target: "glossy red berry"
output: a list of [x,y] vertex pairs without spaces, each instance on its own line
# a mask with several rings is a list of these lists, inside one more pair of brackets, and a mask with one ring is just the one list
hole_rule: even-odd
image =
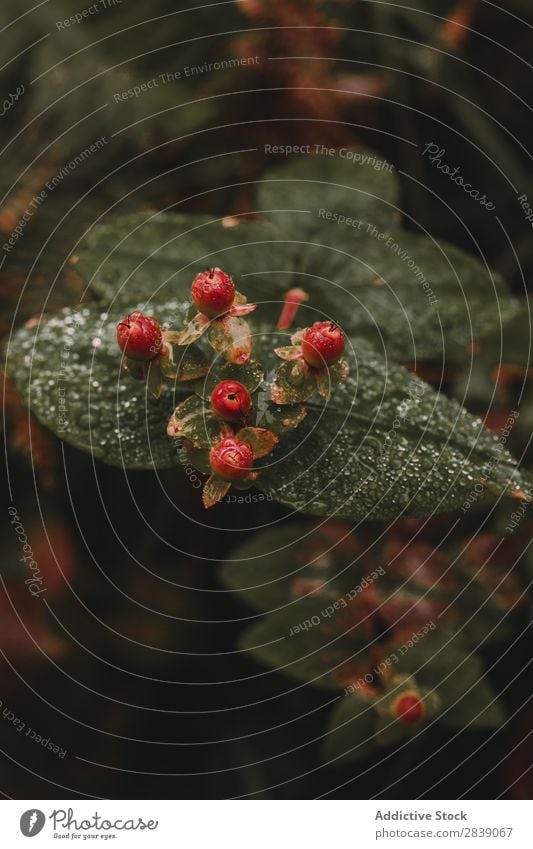
[[328,321],[315,323],[305,331],[302,340],[302,354],[307,364],[313,368],[323,368],[334,364],[341,358],[345,347],[345,336],[338,326]]
[[393,711],[396,717],[402,722],[406,724],[414,724],[420,722],[424,715],[425,711],[424,705],[418,694],[414,693],[406,693],[400,696],[395,702],[393,707]]
[[118,346],[128,359],[146,362],[152,360],[160,353],[162,345],[162,335],[158,322],[154,318],[143,315],[139,310],[128,315],[117,325],[116,332]]
[[214,318],[227,312],[232,305],[235,297],[235,287],[231,276],[220,269],[215,267],[200,273],[193,280],[191,291],[193,301],[198,311],[210,318]]
[[211,448],[210,455],[210,465],[213,473],[223,479],[230,482],[243,480],[249,475],[252,469],[253,459],[253,453],[251,448],[248,444],[233,437],[228,437],[223,439]]
[[244,385],[237,381],[229,380],[225,380],[218,383],[211,394],[211,406],[214,413],[225,421],[236,422],[246,418],[250,411],[252,403],[250,395],[248,391]]

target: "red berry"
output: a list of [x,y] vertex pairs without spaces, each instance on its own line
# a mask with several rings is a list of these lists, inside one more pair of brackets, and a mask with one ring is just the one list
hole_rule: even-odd
[[314,368],[323,368],[334,364],[341,358],[345,347],[345,336],[338,326],[328,321],[315,323],[305,331],[302,341],[302,354],[307,364]]
[[211,404],[213,412],[218,416],[227,421],[236,422],[246,418],[250,411],[252,402],[248,391],[245,386],[239,382],[231,380],[225,380],[218,383],[211,394]]
[[158,323],[154,318],[143,315],[140,311],[135,311],[122,320],[117,326],[116,331],[118,345],[125,356],[133,360],[144,361],[149,361],[153,359],[160,353],[162,344],[162,334]]
[[213,473],[219,477],[227,481],[237,481],[245,479],[250,473],[252,469],[253,459],[253,453],[250,445],[233,437],[228,437],[223,439],[210,449],[210,464]]
[[227,312],[233,304],[235,295],[235,288],[232,277],[219,268],[211,268],[197,275],[193,281],[191,291],[193,302],[199,311],[210,318],[214,318]]
[[416,724],[424,717],[425,709],[422,701],[417,693],[405,693],[396,700],[393,707],[393,711],[396,717],[402,722],[408,724]]

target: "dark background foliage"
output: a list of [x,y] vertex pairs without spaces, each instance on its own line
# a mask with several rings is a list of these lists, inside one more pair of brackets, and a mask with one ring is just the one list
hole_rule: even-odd
[[[528,295],[533,265],[531,227],[517,198],[533,195],[530,145],[533,18],[528,2],[508,0],[504,9],[482,0],[395,3],[246,0],[213,4],[118,3],[65,29],[56,24],[76,12],[71,3],[53,0],[24,15],[15,0],[4,0],[1,13],[7,61],[0,73],[2,98],[23,86],[24,94],[4,113],[0,170],[0,241],[6,241],[28,208],[33,210],[23,234],[0,268],[0,331],[8,347],[13,329],[37,314],[94,299],[72,258],[88,227],[123,213],[161,210],[222,216],[256,214],[257,181],[287,157],[265,151],[265,145],[367,146],[393,163],[399,179],[403,228],[449,240],[503,275],[516,298],[517,314],[477,342],[463,362],[416,363],[420,376],[467,406],[498,433],[513,408],[521,412],[507,446],[531,468],[529,445],[533,412],[529,362],[530,334]],[[367,573],[408,545],[416,564],[435,551],[440,559],[428,570],[432,588],[445,572],[483,566],[482,595],[458,600],[452,586],[452,613],[461,619],[475,613],[488,595],[496,609],[491,620],[477,619],[471,637],[509,721],[498,720],[489,727],[433,724],[416,742],[368,750],[359,761],[324,766],[322,739],[339,694],[312,684],[313,673],[290,679],[276,670],[279,661],[242,650],[250,629],[264,619],[218,566],[240,546],[253,544],[255,527],[287,527],[290,511],[271,500],[219,505],[207,518],[184,470],[130,471],[109,467],[52,436],[29,412],[8,378],[3,384],[5,457],[4,516],[14,503],[48,587],[47,605],[35,605],[26,588],[19,544],[8,517],[1,525],[0,653],[1,657],[0,788],[7,797],[219,798],[237,796],[288,798],[337,797],[530,798],[531,732],[528,544],[532,532],[527,515],[510,541],[503,536],[511,508],[448,515],[430,524],[406,522],[387,528],[378,548],[383,527],[371,522],[356,531],[357,542],[370,546]],[[496,204],[492,213],[464,193],[421,152],[430,141],[445,151],[442,158]],[[35,211],[31,203],[52,177],[101,136],[105,145],[64,178]],[[67,751],[62,759],[17,730],[8,713]],[[233,56],[255,61],[237,68],[201,69]],[[155,78],[158,83],[138,96],[116,96]],[[470,558],[457,565],[457,551],[474,535]],[[510,626],[494,643],[484,637],[499,622]],[[385,642],[383,621],[372,622],[374,639]],[[502,542],[492,571],[485,566],[497,542]],[[342,536],[352,529],[338,522],[331,533]]]

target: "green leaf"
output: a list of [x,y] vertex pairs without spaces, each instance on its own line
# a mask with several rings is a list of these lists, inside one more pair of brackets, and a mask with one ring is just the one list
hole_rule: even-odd
[[307,401],[317,390],[316,378],[310,369],[300,360],[282,362],[278,368],[272,386],[272,401],[277,404],[296,404],[303,401]]
[[372,706],[364,704],[352,695],[341,697],[331,712],[329,717],[322,748],[322,760],[332,767],[342,766],[346,763],[353,763],[366,757],[374,750],[376,742],[376,715]]
[[346,527],[332,521],[316,528],[297,522],[283,528],[261,532],[234,551],[231,559],[222,568],[222,577],[225,583],[237,592],[242,600],[268,614],[246,631],[242,638],[243,647],[249,651],[261,662],[288,676],[328,689],[339,690],[348,682],[362,678],[374,666],[368,648],[374,637],[370,626],[369,607],[380,605],[371,588],[365,596],[365,591],[380,575],[359,561],[360,548]]
[[173,356],[172,360],[168,357],[164,357],[161,362],[161,370],[164,376],[180,382],[196,381],[206,375],[210,367],[210,362],[202,351],[195,345],[190,345],[186,347],[177,347],[173,346]]
[[254,459],[258,459],[268,456],[278,442],[278,437],[272,432],[265,428],[261,428],[246,426],[237,432],[236,438],[246,443],[252,448]]
[[190,441],[195,448],[209,449],[214,443],[220,439],[220,421],[215,418],[202,399],[195,395],[191,395],[179,404],[174,411],[167,426],[167,435],[173,437],[184,437]]
[[245,319],[227,314],[221,318],[214,319],[211,323],[207,333],[210,344],[219,356],[235,365],[243,365],[249,363],[252,350],[252,338],[249,324]]
[[479,358],[483,364],[485,370],[511,366],[521,367],[525,370],[530,367],[531,357],[532,305],[531,300],[525,300],[514,313],[506,317],[479,341]]
[[214,219],[208,216],[156,213],[127,215],[94,227],[80,244],[76,257],[76,269],[105,301],[162,303],[176,296],[184,303],[183,318],[190,303],[190,286],[195,274],[213,265],[231,269],[232,276],[241,289],[240,276],[251,273],[258,267],[268,270],[273,261],[271,240],[276,234],[270,223],[252,223],[238,217],[236,227],[224,227],[224,219]]
[[443,723],[455,728],[463,728],[467,725],[472,729],[488,729],[500,727],[505,720],[505,713],[494,689],[485,674],[482,662],[463,645],[461,635],[455,637],[445,634],[428,635],[405,654],[398,665],[398,670],[413,673],[417,679],[424,682],[435,689],[441,702],[439,719]]
[[277,672],[300,681],[311,682],[316,686],[329,690],[338,690],[341,685],[339,680],[349,666],[354,679],[367,671],[369,663],[365,658],[367,653],[366,635],[357,633],[343,634],[322,612],[329,604],[323,599],[297,598],[287,605],[271,613],[245,631],[240,640],[241,647],[252,654],[259,661]]
[[193,275],[213,264],[228,269],[247,298],[258,303],[262,314],[274,327],[288,289],[299,286],[307,290],[311,299],[300,307],[296,320],[306,325],[321,317],[341,322],[344,330],[398,361],[464,362],[470,360],[470,343],[513,314],[516,306],[500,276],[492,273],[481,262],[449,244],[398,228],[396,208],[398,189],[394,174],[367,165],[353,165],[339,158],[311,157],[269,172],[258,189],[258,206],[264,215],[261,221],[250,221],[244,216],[229,221],[202,216],[155,213],[131,215],[95,227],[81,243],[77,255],[77,270],[106,301],[161,303],[175,296],[189,301]]
[[[244,634],[242,645],[264,664],[283,674],[333,691],[364,680],[367,672],[378,689],[386,680],[377,670],[376,647],[381,646],[381,667],[395,674],[389,694],[376,692],[379,719],[358,700],[358,691],[347,690],[334,710],[327,729],[335,732],[325,740],[326,760],[338,756],[354,759],[367,753],[367,748],[357,746],[355,755],[350,751],[359,741],[359,713],[364,711],[365,723],[372,718],[372,745],[392,745],[408,738],[416,729],[394,721],[385,708],[397,694],[395,679],[409,677],[426,698],[427,722],[436,718],[451,727],[496,728],[504,721],[503,709],[485,675],[480,658],[470,653],[465,626],[454,636],[455,617],[438,618],[437,609],[432,611],[432,601],[443,593],[427,588],[421,614],[425,611],[424,627],[417,631],[412,610],[398,637],[391,628],[379,636],[386,622],[400,615],[395,593],[402,590],[407,575],[386,568],[373,579],[371,570],[382,563],[379,546],[370,545],[367,535],[362,548],[344,524],[332,522],[315,527],[299,522],[259,533],[237,548],[221,570],[222,580],[247,603],[268,614]],[[466,623],[471,607],[454,583],[449,594],[449,601],[456,597],[459,615]],[[372,608],[380,612],[377,619],[369,615]],[[370,591],[352,592],[373,584]],[[431,629],[431,616],[439,627]]]
[[[357,344],[357,362],[345,383],[336,387],[329,402],[309,401],[307,415],[295,430],[285,435],[266,463],[257,485],[282,503],[307,513],[357,519],[427,515],[429,505],[433,514],[462,506],[485,476],[493,493],[530,491],[530,479],[516,470],[513,460],[489,432],[454,402],[438,394],[399,366],[386,365],[369,347]],[[168,388],[157,402],[147,396],[145,386],[120,373],[120,358],[115,339],[115,327],[123,313],[100,313],[97,306],[43,318],[37,328],[17,331],[8,349],[7,370],[39,419],[62,438],[113,465],[135,468],[166,467],[179,462],[174,442],[166,436],[166,425],[176,404]],[[281,334],[271,334],[266,342],[257,341],[260,361],[268,368],[278,361],[272,351]],[[155,314],[161,322],[180,311],[175,301],[156,307]],[[60,417],[60,398],[64,396],[67,415]]]
[[469,359],[466,346],[514,312],[515,303],[500,276],[490,271],[483,263],[448,243],[398,229],[397,178],[386,170],[375,171],[372,165],[351,165],[347,160],[320,157],[300,160],[268,173],[259,191],[261,210],[282,210],[267,213],[284,238],[293,238],[294,246],[290,256],[294,271],[285,288],[300,286],[311,294],[311,302],[300,309],[299,317],[312,316],[316,307],[329,318],[341,322],[345,330],[369,341],[378,350],[385,348],[388,356],[400,361],[436,360],[449,362]]
[[221,576],[225,584],[236,592],[241,600],[261,610],[270,610],[287,603],[288,595],[287,588],[288,576],[299,571],[294,561],[293,545],[297,542],[305,528],[303,524],[289,524],[276,528],[276,532],[255,532],[234,553],[235,559],[226,560],[221,569]]
[[[332,210],[339,215],[357,218],[381,227],[392,227],[399,216],[398,208],[399,190],[397,181],[392,172],[393,167],[368,150],[360,150],[353,153],[357,158],[353,161],[335,156],[306,157],[294,160],[289,164],[277,167],[269,171],[260,185],[258,193],[259,209],[273,219],[282,231],[289,232],[295,236],[308,236],[313,233],[320,234],[325,218],[317,215],[316,200],[320,202],[319,209]],[[379,160],[384,167],[372,167]]]
[[[116,343],[115,328],[123,313],[102,313],[101,308],[93,306],[70,310],[42,318],[37,326],[18,330],[7,347],[6,367],[17,388],[39,420],[66,441],[111,465],[134,469],[171,467],[180,463],[175,443],[165,435],[169,417],[176,405],[171,391],[167,389],[157,401],[149,395],[146,385],[121,372],[121,355]],[[172,303],[155,313],[159,319],[175,310],[176,304]]]
[[179,346],[189,346],[194,343],[209,329],[210,321],[207,317],[202,314],[198,313],[192,319],[185,322],[185,328],[181,331],[173,331],[169,337],[171,342]]
[[294,604],[301,597],[318,591],[325,606],[342,595],[345,590],[354,588],[370,572],[358,562],[359,546],[354,537],[345,527],[333,528],[334,522],[316,527],[310,522],[296,521],[255,533],[234,551],[221,568],[221,576],[224,583],[234,591],[242,601],[259,610],[269,611]]
[[[493,435],[455,402],[436,392],[403,368],[386,363],[364,344],[354,342],[348,378],[334,389],[328,402],[310,399],[306,417],[296,430],[286,436],[272,455],[269,465],[257,482],[257,486],[288,506],[306,513],[351,519],[392,518],[427,515],[430,504],[432,514],[461,508],[470,499],[479,500],[480,481],[487,479],[491,492],[531,498],[532,484],[528,475],[517,470],[515,462]],[[270,344],[276,345],[276,338],[270,337]]]
[[[472,664],[470,685],[462,692],[453,687],[453,678],[451,682],[451,688],[445,688],[445,699],[443,699],[443,709],[442,722],[450,727],[461,728],[468,726],[469,729],[482,730],[499,728],[505,723],[506,714],[495,690],[486,677],[475,677],[476,671]],[[477,675],[482,676],[482,669],[478,669]]]
[[257,424],[265,426],[279,436],[282,436],[298,427],[300,423],[305,417],[307,410],[304,404],[279,405],[269,404],[258,409],[257,418]]

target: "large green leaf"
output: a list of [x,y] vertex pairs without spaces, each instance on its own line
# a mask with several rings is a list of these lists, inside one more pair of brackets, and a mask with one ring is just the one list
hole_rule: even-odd
[[[175,443],[165,435],[167,422],[174,407],[173,394],[168,390],[157,400],[148,394],[144,383],[135,381],[121,371],[121,356],[116,343],[115,328],[123,313],[104,313],[95,306],[74,310],[64,310],[60,313],[42,318],[37,326],[18,330],[7,347],[6,366],[19,391],[40,421],[64,440],[110,464],[135,469],[171,467],[178,462],[178,451]],[[164,311],[166,315],[176,311],[179,305],[171,302]]]
[[[266,464],[257,486],[288,506],[307,513],[358,519],[426,515],[430,504],[432,512],[451,510],[465,503],[486,476],[493,493],[529,491],[529,481],[516,470],[514,462],[482,425],[451,400],[439,395],[400,366],[387,365],[370,347],[350,342],[351,377],[335,389],[329,402],[310,400],[307,415],[297,429],[285,435]],[[100,313],[98,306],[42,318],[37,327],[18,330],[8,349],[7,370],[39,419],[64,439],[112,464],[133,468],[163,467],[179,463],[178,451],[165,432],[166,423],[175,405],[170,390],[157,403],[147,396],[145,388],[120,372],[120,357],[115,340],[115,327],[123,312]],[[272,349],[287,342],[287,334],[264,334],[265,325],[256,325],[254,355],[269,370],[277,360]],[[156,307],[156,317],[177,327],[183,313],[182,305],[174,301]],[[60,422],[58,406],[63,395],[67,413]]]
[[94,228],[81,243],[77,252],[77,269],[106,302],[162,302],[177,296],[187,300],[192,277],[207,266],[218,265],[232,272],[238,286],[250,299],[261,304],[262,314],[274,323],[286,290],[301,285],[312,295],[309,303],[300,308],[299,321],[308,324],[320,314],[343,322],[343,327],[398,361],[437,360],[447,363],[469,359],[468,345],[514,312],[514,303],[501,279],[479,261],[448,244],[398,228],[397,183],[391,172],[333,157],[309,157],[270,172],[259,186],[257,207],[261,218],[252,221],[245,216],[229,219],[156,213],[130,215]]
[[[388,364],[364,343],[352,340],[348,349],[351,366],[349,378],[335,388],[329,401],[311,400],[308,404],[308,414],[300,426],[283,440],[273,454],[267,468],[258,481],[258,486],[281,502],[299,511],[348,519],[386,518],[427,515],[429,503],[433,512],[443,512],[463,506],[468,499],[477,500],[483,496],[481,481],[485,481],[492,493],[531,497],[531,482],[526,474],[518,472],[515,462],[495,436],[454,401],[436,392],[402,367]],[[286,343],[286,337],[270,335],[268,344],[278,347]]]
[[295,604],[281,608],[264,617],[245,631],[240,640],[241,647],[265,665],[297,681],[310,682],[319,687],[329,690],[338,690],[343,679],[363,677],[371,665],[368,656],[368,636],[363,627],[344,633],[348,625],[329,620],[322,612],[329,606],[323,599],[301,598]]
[[235,219],[235,226],[225,226],[225,220],[204,216],[153,213],[127,215],[94,228],[80,245],[75,257],[76,267],[98,295],[107,301],[163,303],[177,296],[183,301],[190,300],[190,285],[195,274],[208,267],[217,265],[231,270],[238,288],[247,289],[240,276],[260,270],[267,272],[271,265],[275,265],[272,250],[272,240],[277,237],[274,228],[268,223],[252,223],[243,218]]
[[[282,233],[295,239],[293,260],[295,275],[290,285],[301,285],[311,290],[317,304],[334,319],[341,319],[348,330],[368,339],[377,348],[397,360],[463,360],[469,344],[514,311],[515,306],[500,276],[490,271],[484,264],[447,243],[399,229],[396,177],[385,169],[377,171],[369,164],[350,165],[349,161],[338,158],[315,159],[307,158],[268,174],[259,192],[260,208],[279,211],[267,213]],[[369,156],[368,151],[361,151],[360,157]]]
[[[234,591],[242,601],[260,610],[267,611],[298,603],[299,597],[295,591],[299,579],[310,584],[318,579],[325,581],[330,592],[332,579],[337,577],[324,567],[325,558],[321,553],[320,531],[303,522],[292,522],[254,533],[225,560],[221,573],[224,583]],[[341,592],[335,580],[333,584],[333,593],[336,598]],[[312,548],[312,553],[305,557],[306,541]],[[328,565],[333,561],[334,557],[330,551],[327,556]],[[334,550],[334,542],[329,547]]]
[[258,192],[258,205],[261,212],[274,216],[281,229],[305,237],[313,233],[319,233],[323,225],[323,219],[317,215],[318,209],[331,210],[339,216],[352,217],[372,224],[381,228],[391,228],[399,218],[399,186],[393,174],[393,166],[369,150],[362,149],[358,151],[335,151],[335,155],[315,156],[294,159],[290,164],[272,169],[261,182]]
[[[341,598],[348,598],[355,587],[360,589],[359,594],[369,584],[374,585],[370,598],[362,604],[368,615],[373,605],[380,610],[379,622],[388,627],[390,639],[398,639],[398,633],[435,619],[453,629],[459,628],[465,644],[475,647],[511,639],[519,626],[520,600],[523,596],[523,586],[515,571],[509,573],[506,563],[515,561],[516,555],[511,548],[497,548],[493,558],[485,547],[492,538],[480,535],[469,548],[467,538],[456,546],[441,542],[438,546],[418,541],[408,543],[392,530],[385,536],[380,525],[372,537],[367,528],[364,535],[354,534],[348,523],[296,521],[257,532],[234,550],[221,567],[221,577],[242,601],[256,609],[267,612],[287,607],[296,608],[301,598],[319,598],[324,608]],[[468,557],[468,551],[476,546],[480,553],[478,561]],[[336,610],[342,618],[342,606]]]
[[[271,528],[258,533],[234,550],[221,569],[222,580],[245,602],[267,614],[245,631],[240,643],[260,662],[291,678],[334,691],[367,680],[377,687],[374,697],[382,715],[381,730],[375,742],[389,746],[405,737],[406,728],[387,719],[385,696],[388,691],[384,670],[392,675],[412,678],[427,690],[443,723],[453,727],[495,728],[503,721],[503,710],[478,658],[469,652],[485,642],[504,614],[491,608],[492,597],[488,588],[473,599],[469,580],[441,550],[419,542],[410,547],[388,535],[393,544],[382,547],[378,530],[373,545],[368,531],[359,543],[347,524],[332,521],[315,525],[298,521],[277,530]],[[350,751],[354,744],[351,721],[357,739],[359,711],[365,706],[359,690],[348,690],[347,697],[338,704],[331,716],[326,744],[328,758]],[[362,754],[360,746],[349,758]]]

